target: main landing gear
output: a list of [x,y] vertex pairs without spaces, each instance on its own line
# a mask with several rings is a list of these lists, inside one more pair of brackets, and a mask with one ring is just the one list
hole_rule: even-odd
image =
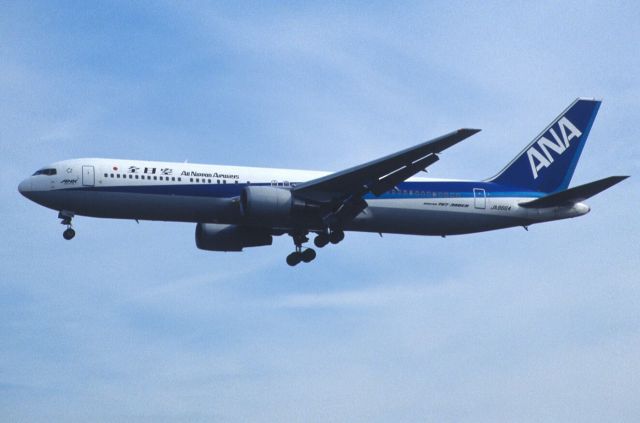
[[[312,261],[316,258],[316,253],[314,249],[310,248],[303,248],[302,244],[310,240],[307,236],[308,232],[298,233],[289,234],[292,236],[295,246],[295,251],[288,255],[286,259],[287,264],[291,266],[295,266],[301,262],[308,263]],[[314,239],[314,243],[316,247],[321,248],[325,247],[328,243],[336,244],[343,240],[345,236],[343,231],[337,230],[338,231],[324,232],[320,232]]]
[[65,211],[60,211],[58,217],[61,221],[61,224],[66,225],[67,229],[63,233],[63,238],[66,240],[72,240],[75,236],[75,231],[72,227],[72,219],[75,215],[73,213]]
[[331,231],[330,233],[324,232],[319,233],[314,240],[315,247],[322,248],[328,244],[328,243],[337,244],[343,240],[345,236],[343,231],[338,230],[336,231]]
[[287,256],[286,261],[289,266],[295,266],[301,262],[308,263],[315,259],[317,253],[311,248],[307,248],[303,250],[301,247],[296,247],[296,251],[295,251]]
[[287,256],[286,261],[289,266],[295,266],[301,262],[308,263],[315,259],[317,253],[311,248],[307,248],[303,249],[302,244],[309,240],[306,233],[295,233],[291,235],[295,245],[295,251]]

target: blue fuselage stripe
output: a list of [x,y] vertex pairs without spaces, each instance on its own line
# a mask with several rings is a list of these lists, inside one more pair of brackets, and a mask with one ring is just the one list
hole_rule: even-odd
[[[508,187],[490,182],[442,181],[430,182],[405,182],[400,184],[393,190],[376,197],[371,194],[365,195],[365,199],[375,199],[446,198],[456,197],[461,198],[474,198],[474,189],[484,190],[487,197],[504,198],[508,197],[527,198],[538,198],[544,194],[533,191],[524,191],[515,187]],[[100,186],[88,186],[73,188],[64,188],[70,190],[78,190],[125,193],[203,197],[228,198],[239,196],[242,190],[247,184],[209,184],[205,183],[197,184],[188,184],[124,185]],[[254,183],[250,186],[269,186],[269,183]]]

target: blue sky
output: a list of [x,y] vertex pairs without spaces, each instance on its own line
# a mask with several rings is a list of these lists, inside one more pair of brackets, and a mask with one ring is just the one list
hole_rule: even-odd
[[[344,3],[74,2],[6,2],[0,6],[0,139],[2,239],[0,246],[0,421],[371,421],[441,422],[638,421],[640,417],[640,297],[638,145],[639,8],[635,2],[510,2]],[[17,182],[44,164],[68,158],[88,156],[339,170],[462,127],[480,127],[484,131],[446,152],[430,172],[434,177],[483,178],[495,173],[576,96],[603,97],[603,103],[573,180],[574,185],[611,175],[629,174],[633,177],[589,202],[593,212],[579,219],[463,237],[435,238],[350,233],[342,244],[321,250],[315,263],[290,269],[284,262],[292,241],[279,237],[271,248],[251,249],[239,254],[208,253],[195,249],[194,225],[76,218],[77,238],[66,243],[55,213],[27,201],[17,193]]]

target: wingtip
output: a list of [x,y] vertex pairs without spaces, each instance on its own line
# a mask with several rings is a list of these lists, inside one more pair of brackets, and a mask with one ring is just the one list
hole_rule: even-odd
[[475,134],[481,131],[481,129],[471,128],[462,128],[458,130],[458,132],[463,133],[465,133],[471,135]]

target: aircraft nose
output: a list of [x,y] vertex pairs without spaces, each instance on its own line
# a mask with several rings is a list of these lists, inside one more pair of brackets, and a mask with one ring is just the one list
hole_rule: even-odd
[[18,191],[23,195],[26,196],[31,190],[31,181],[29,177],[21,182],[20,183],[18,187]]

